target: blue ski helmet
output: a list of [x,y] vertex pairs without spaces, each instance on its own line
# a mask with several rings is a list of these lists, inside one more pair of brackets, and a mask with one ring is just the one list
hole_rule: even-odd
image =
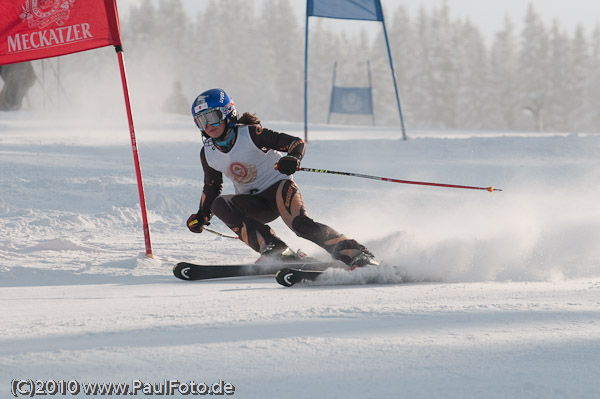
[[216,110],[220,121],[221,120],[225,120],[229,129],[233,127],[237,121],[237,111],[234,102],[224,90],[216,88],[202,92],[193,102],[191,110],[196,125],[204,132],[204,127],[207,125],[200,122],[204,120],[201,115],[205,114],[210,110]]

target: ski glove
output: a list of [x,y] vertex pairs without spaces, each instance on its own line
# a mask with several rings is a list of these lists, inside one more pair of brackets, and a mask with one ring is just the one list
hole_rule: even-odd
[[276,169],[282,174],[291,175],[297,171],[300,167],[300,160],[298,156],[294,155],[289,155],[289,154],[279,159],[276,165]]
[[186,224],[189,230],[194,233],[201,233],[206,225],[210,225],[209,221],[210,217],[200,210],[197,214],[192,214],[188,219]]

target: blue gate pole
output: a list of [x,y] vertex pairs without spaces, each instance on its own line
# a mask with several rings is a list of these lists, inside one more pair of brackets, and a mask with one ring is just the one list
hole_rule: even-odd
[[401,125],[403,140],[407,139],[401,107],[400,100],[397,87],[396,76],[393,65],[389,42],[384,20],[383,17],[383,12],[382,17],[381,23],[382,21],[384,35],[390,64],[395,91],[396,98],[397,102]]
[[333,107],[334,95],[335,88],[336,72],[337,66],[337,62],[338,61],[334,62],[333,76],[332,81],[332,87],[331,91],[330,104],[327,123],[330,124],[330,121],[331,111]]
[[372,85],[371,73],[370,64],[370,60],[367,59],[368,80],[369,84],[369,99],[371,107],[372,125],[375,126],[374,108],[373,104]]
[[307,0],[306,22],[305,29],[305,49],[304,72],[304,139],[305,143],[308,143],[307,117],[307,85],[308,73],[307,69],[308,49],[308,32],[309,14],[308,16],[309,10],[309,6],[310,2]]

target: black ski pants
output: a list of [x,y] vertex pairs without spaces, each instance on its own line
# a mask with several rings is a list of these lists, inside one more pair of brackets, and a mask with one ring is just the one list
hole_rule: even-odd
[[313,242],[327,251],[335,258],[349,265],[353,258],[366,248],[357,242],[337,232],[328,226],[317,222],[310,218],[307,214],[303,198],[297,186],[293,180],[282,180],[260,193],[254,194],[224,195],[217,197],[212,206],[213,213],[220,219],[250,247],[260,253],[276,236],[275,232],[266,224],[281,217],[285,224],[298,236]]

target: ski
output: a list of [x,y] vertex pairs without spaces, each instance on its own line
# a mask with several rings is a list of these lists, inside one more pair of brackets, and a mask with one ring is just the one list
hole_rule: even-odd
[[[308,282],[315,281],[329,267],[314,268],[300,267],[296,267],[292,264],[290,264],[276,272],[276,280],[281,286],[290,287],[300,282],[306,281]],[[371,255],[367,258],[361,260],[365,261],[374,262],[367,266],[378,266],[381,264],[377,261]],[[358,265],[350,269],[346,266],[341,267],[345,270],[352,270],[357,267],[361,268]]]
[[186,262],[179,262],[173,268],[173,272],[174,276],[182,280],[191,281],[245,276],[266,275],[273,275],[279,270],[286,267],[292,267],[296,269],[309,270],[323,270],[330,267],[344,267],[343,263],[336,261],[327,262],[309,261],[307,262],[288,262],[256,264],[235,264],[209,265],[197,264]]
[[286,267],[277,271],[276,276],[276,281],[281,285],[286,287],[290,287],[298,283],[305,281],[315,281],[325,270],[313,270],[301,269]]

